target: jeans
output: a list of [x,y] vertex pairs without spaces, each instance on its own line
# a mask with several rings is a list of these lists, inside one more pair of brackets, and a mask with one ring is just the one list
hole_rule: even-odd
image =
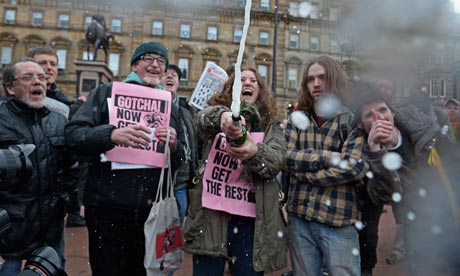
[[354,226],[333,227],[320,223],[303,219],[289,214],[288,225],[288,232],[290,236],[290,242],[289,246],[291,259],[294,275],[308,275],[312,276],[323,275],[323,259],[325,263],[330,276],[335,276],[351,275],[356,276],[361,275],[360,266],[359,244],[358,233]]
[[[230,221],[227,230],[227,256],[237,258],[233,265],[230,265],[230,269],[233,275],[244,276],[262,276],[264,272],[255,272],[253,268],[253,254],[254,232],[254,219],[243,218],[242,220],[235,219]],[[224,275],[225,264],[229,258],[222,256],[193,255],[193,276],[220,276]]]
[[[21,271],[22,265],[22,259],[3,258],[5,259],[5,263],[3,265],[0,270],[0,276],[6,276],[17,275]],[[65,260],[64,256],[65,242],[64,227],[64,223],[63,221],[62,229],[63,229],[61,238],[57,246],[53,247],[56,251],[61,261],[60,265],[63,270],[65,267]]]
[[180,225],[183,226],[184,219],[186,215],[188,204],[187,186],[182,188],[174,191],[174,193],[176,200],[178,208],[180,221]]

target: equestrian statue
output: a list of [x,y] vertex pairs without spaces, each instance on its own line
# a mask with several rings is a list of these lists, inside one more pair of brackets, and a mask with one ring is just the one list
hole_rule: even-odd
[[109,32],[107,32],[104,16],[98,12],[92,16],[92,21],[86,28],[85,33],[87,54],[87,58],[89,61],[89,53],[90,45],[93,45],[93,60],[97,60],[97,52],[99,48],[102,48],[105,54],[105,61],[107,64],[107,51],[109,48],[109,41],[110,39],[114,40],[114,36]]

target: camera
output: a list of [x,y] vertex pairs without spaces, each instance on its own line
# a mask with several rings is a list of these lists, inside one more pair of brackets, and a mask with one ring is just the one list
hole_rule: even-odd
[[[35,148],[34,144],[27,144],[25,145],[20,144],[10,146],[6,149],[0,149],[0,189],[6,189],[13,188],[18,184],[26,183],[32,175],[33,171],[32,162],[28,157]],[[60,259],[56,251],[52,248],[48,246],[44,246],[37,249],[33,252],[26,262],[24,269],[17,276],[67,276],[66,272],[59,268]],[[11,223],[7,211],[1,208],[0,209],[0,239],[6,237],[11,231]]]
[[8,146],[8,149],[0,149],[0,186],[2,189],[12,187],[17,184],[27,182],[31,176],[33,171],[32,162],[28,157],[35,148],[33,144],[20,144]]
[[[24,269],[17,276],[67,276],[66,272],[59,268],[60,259],[56,251],[52,248],[48,246],[44,246],[37,249],[33,252],[26,262]],[[5,210],[0,208],[0,239],[6,236],[11,230],[11,225],[9,219],[8,214]],[[1,270],[1,264],[0,267]]]
[[11,230],[11,225],[7,211],[1,208],[0,209],[0,239],[8,235]]
[[56,251],[52,248],[48,246],[44,246],[34,251],[26,262],[24,269],[17,276],[68,276],[66,272],[59,268],[60,259]]
[[[32,163],[28,157],[35,148],[33,144],[20,144],[11,146],[7,149],[0,149],[0,188],[7,189],[14,186],[14,185],[28,181],[32,174],[33,170]],[[0,239],[6,236],[11,230],[11,226],[8,214],[5,210],[0,208]]]

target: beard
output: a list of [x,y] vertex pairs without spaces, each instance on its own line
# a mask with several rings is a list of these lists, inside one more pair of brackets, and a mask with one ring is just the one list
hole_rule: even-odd
[[154,88],[158,86],[160,84],[160,80],[159,78],[149,77],[144,77],[142,81],[143,81],[143,83],[148,85],[149,86]]
[[22,99],[24,103],[25,103],[30,107],[34,109],[39,109],[44,107],[45,106],[45,102],[44,99],[43,99],[39,101],[31,101],[30,98],[26,97],[28,98]]

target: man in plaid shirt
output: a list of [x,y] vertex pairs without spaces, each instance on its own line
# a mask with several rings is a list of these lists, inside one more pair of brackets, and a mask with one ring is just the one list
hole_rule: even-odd
[[367,166],[362,160],[363,137],[356,128],[343,138],[341,132],[341,115],[351,119],[350,110],[342,106],[327,116],[321,112],[318,103],[330,97],[342,98],[347,82],[346,77],[338,62],[326,56],[321,56],[310,61],[304,72],[298,102],[298,111],[304,113],[309,119],[308,127],[300,129],[290,117],[285,132],[288,148],[286,164],[290,175],[290,184],[287,205],[287,210],[289,217],[290,250],[294,275],[323,275],[323,259],[329,275],[360,275],[360,263],[358,231],[353,224],[359,219],[358,202],[356,189],[367,171]]

